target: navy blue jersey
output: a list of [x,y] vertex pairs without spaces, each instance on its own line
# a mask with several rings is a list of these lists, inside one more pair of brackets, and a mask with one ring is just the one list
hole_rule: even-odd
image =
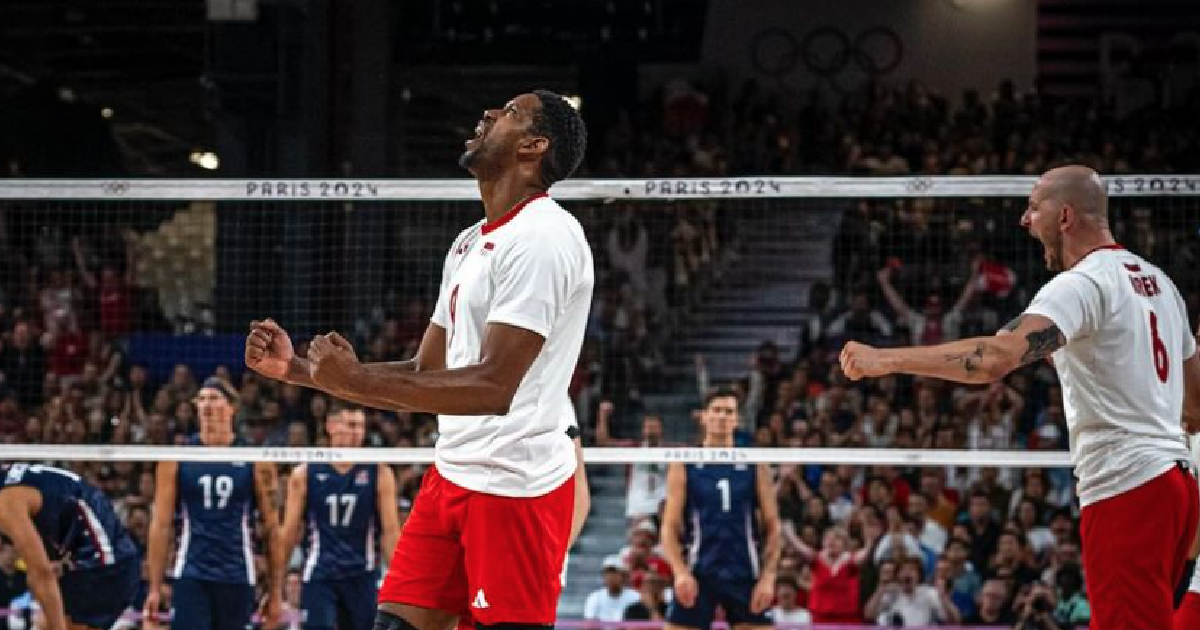
[[174,578],[188,578],[233,584],[255,584],[253,537],[253,521],[255,502],[254,464],[245,462],[219,463],[197,462],[181,462],[178,469],[177,486],[177,556],[173,571]]
[[316,463],[308,465],[305,515],[306,531],[306,558],[302,578],[305,582],[349,577],[376,570],[379,523],[377,507],[378,464],[357,464],[342,475],[330,464]]
[[758,505],[756,482],[756,467],[751,464],[688,464],[686,468],[687,476],[685,515],[688,539],[688,562],[694,576],[724,580],[757,579],[759,570],[757,529],[755,525],[755,512]]
[[63,560],[65,565],[71,570],[93,569],[116,564],[124,560],[139,557],[137,548],[115,512],[109,500],[99,490],[83,481],[79,476],[70,471],[38,464],[14,463],[5,470],[3,487],[27,486],[38,490],[41,495],[41,508],[33,518],[33,522],[40,535],[49,558],[53,561]]

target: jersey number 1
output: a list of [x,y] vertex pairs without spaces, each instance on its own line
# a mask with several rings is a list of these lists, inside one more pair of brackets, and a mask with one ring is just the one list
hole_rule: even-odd
[[728,478],[723,478],[717,481],[716,485],[721,495],[723,512],[729,512],[731,509],[731,502],[730,483]]
[[1152,338],[1153,356],[1156,373],[1160,382],[1166,383],[1169,375],[1169,356],[1166,347],[1159,334],[1158,327],[1158,320],[1155,312],[1151,309],[1150,314],[1150,327]]

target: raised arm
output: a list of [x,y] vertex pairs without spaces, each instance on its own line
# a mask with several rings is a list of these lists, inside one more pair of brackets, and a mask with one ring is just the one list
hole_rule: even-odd
[[891,307],[896,313],[899,319],[906,321],[910,318],[912,311],[903,298],[895,289],[890,282],[892,272],[891,268],[885,267],[877,272],[876,276],[880,287],[887,301]]
[[381,556],[390,559],[395,549],[400,533],[399,516],[397,502],[397,486],[394,472],[389,464],[379,464],[377,491],[377,508],[381,526]]
[[285,503],[283,521],[280,533],[280,538],[282,547],[280,553],[286,565],[290,560],[303,532],[303,521],[306,503],[307,485],[307,464],[298,464],[289,475]]
[[761,462],[756,469],[756,487],[760,517],[760,523],[764,549],[761,574],[752,596],[751,611],[758,614],[770,607],[775,595],[775,584],[782,547],[778,506],[770,465]]
[[33,522],[33,517],[41,508],[41,494],[35,488],[24,486],[11,486],[0,491],[0,529],[11,541],[18,557],[25,561],[28,588],[42,609],[46,622],[44,630],[67,630],[68,626],[57,575],[44,547],[42,539]]
[[1066,338],[1053,321],[1044,316],[1025,314],[1010,323],[1011,334],[998,334],[994,336],[970,338],[932,346],[921,346],[891,349],[879,349],[855,342],[848,342],[841,354],[841,366],[847,377],[856,380],[866,377],[877,377],[896,373],[939,378],[964,383],[985,383],[997,380],[1018,368],[1047,357],[1066,343]]
[[177,497],[178,462],[163,461],[157,464],[155,475],[155,488],[153,508],[148,536],[146,557],[147,569],[148,592],[145,602],[143,613],[148,619],[155,620],[159,610],[159,600],[165,575],[168,547],[172,534]]
[[278,486],[278,471],[274,462],[256,462],[254,466],[255,495],[263,529],[264,543],[268,558],[268,570],[267,599],[265,605],[263,626],[269,630],[278,626],[282,612],[283,592],[287,563],[287,559],[284,554],[283,541],[279,525]]
[[682,546],[680,540],[683,533],[683,526],[687,489],[687,475],[684,463],[674,462],[669,464],[667,478],[667,492],[660,535],[663,553],[675,577],[675,595],[680,604],[686,607],[694,605],[698,590],[698,586],[689,566],[684,560]]

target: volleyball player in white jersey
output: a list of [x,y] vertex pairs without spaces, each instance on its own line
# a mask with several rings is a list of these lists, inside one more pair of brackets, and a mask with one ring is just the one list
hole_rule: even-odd
[[899,373],[928,376],[970,383],[992,382],[1020,367],[1051,355],[1062,385],[1072,455],[1082,506],[1082,533],[1087,584],[1094,630],[1171,628],[1175,587],[1181,578],[1200,518],[1200,497],[1180,417],[1197,415],[1200,404],[1200,362],[1182,298],[1173,283],[1161,270],[1115,243],[1108,225],[1106,188],[1096,173],[1087,167],[1069,166],[1048,171],[1036,183],[1020,223],[1043,245],[1047,267],[1059,273],[1037,293],[1028,309],[995,336],[966,339],[941,345],[883,350],[850,341],[843,350],[840,363],[847,376],[854,379]]
[[437,413],[439,434],[434,465],[427,471],[380,591],[376,630],[444,630],[469,611],[479,628],[502,625],[508,630],[542,628],[554,625],[563,564],[572,528],[576,466],[575,445],[565,429],[576,422],[567,390],[582,344],[595,281],[591,251],[579,222],[546,194],[549,187],[572,173],[582,160],[587,133],[578,112],[560,95],[541,91],[517,96],[501,108],[486,111],[460,161],[478,181],[486,218],[463,231],[448,250],[435,312],[413,361],[360,364],[348,343],[334,332],[313,339],[306,358],[296,357],[285,331],[273,322],[254,322],[246,346],[246,364],[266,376],[321,389],[346,400],[374,407]]

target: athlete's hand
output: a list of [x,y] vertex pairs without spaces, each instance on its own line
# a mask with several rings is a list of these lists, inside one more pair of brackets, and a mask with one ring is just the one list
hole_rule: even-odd
[[160,627],[158,619],[160,600],[160,595],[157,590],[151,589],[147,594],[144,603],[142,613],[143,617],[142,628],[145,630],[155,630]]
[[294,356],[294,349],[288,333],[271,319],[261,321],[252,321],[250,332],[246,338],[245,351],[245,364],[252,370],[270,378],[281,380],[287,375],[289,363]]
[[263,604],[262,608],[259,612],[261,620],[261,627],[265,630],[274,630],[280,627],[283,613],[283,599],[281,595],[275,594],[269,594]]
[[312,366],[313,381],[319,387],[327,391],[343,389],[354,380],[359,364],[357,357],[350,343],[334,331],[325,335],[319,335],[313,339],[308,348],[308,359]]
[[692,607],[695,603],[698,593],[698,583],[691,573],[685,572],[676,576],[674,583],[674,599],[686,608]]
[[884,365],[882,354],[880,350],[871,346],[850,340],[844,347],[840,355],[841,368],[846,377],[853,381],[868,377],[887,376],[890,372]]
[[775,580],[774,576],[768,576],[764,575],[757,583],[752,594],[750,610],[754,614],[759,614],[770,608],[775,596]]

